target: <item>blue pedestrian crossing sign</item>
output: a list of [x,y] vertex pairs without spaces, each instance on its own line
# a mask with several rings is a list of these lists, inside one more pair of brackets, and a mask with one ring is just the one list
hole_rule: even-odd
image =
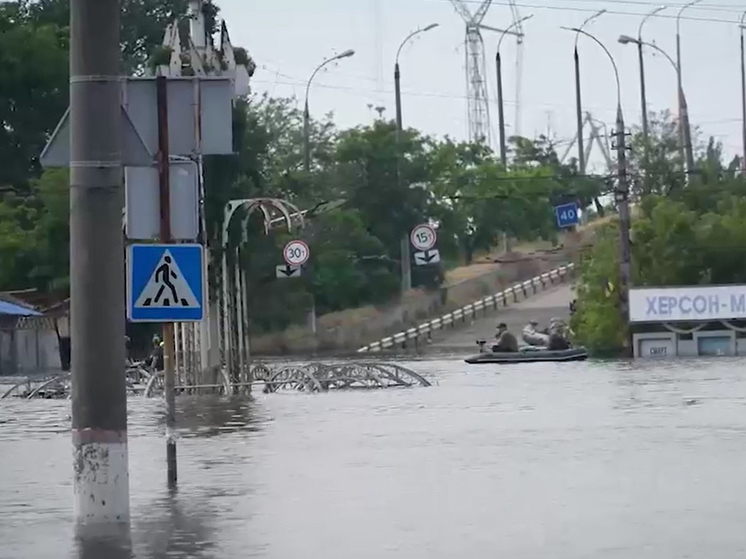
[[129,246],[128,259],[127,306],[129,320],[133,322],[197,322],[204,319],[205,271],[203,246],[196,244],[166,244],[156,245],[134,244]]
[[578,225],[580,221],[579,211],[577,203],[573,202],[557,206],[555,210],[558,228],[562,229],[572,227]]

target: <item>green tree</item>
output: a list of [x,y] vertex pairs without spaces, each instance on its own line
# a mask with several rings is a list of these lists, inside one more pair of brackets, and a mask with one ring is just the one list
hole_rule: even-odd
[[604,226],[598,233],[596,243],[592,251],[583,255],[579,264],[579,278],[576,285],[577,295],[577,307],[571,321],[571,327],[575,335],[576,340],[584,345],[596,355],[616,355],[626,346],[627,329],[620,311],[620,293],[618,287],[619,270],[618,229],[616,225]]
[[66,108],[68,95],[68,39],[64,30],[52,24],[33,25],[27,21],[19,7],[11,3],[0,5],[0,161],[4,162],[0,168],[0,186],[8,186],[23,190],[28,187],[28,181],[40,173],[38,158],[47,140]]
[[47,171],[40,179],[32,182],[29,193],[23,197],[13,194],[6,196],[0,203],[0,260],[3,264],[0,274],[0,290],[34,287],[42,291],[65,289],[68,284],[69,272],[69,190],[67,170]]

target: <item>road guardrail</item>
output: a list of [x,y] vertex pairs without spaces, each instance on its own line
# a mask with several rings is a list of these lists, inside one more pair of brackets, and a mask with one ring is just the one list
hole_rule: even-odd
[[388,337],[359,349],[358,353],[378,352],[399,346],[405,348],[408,341],[413,340],[417,343],[422,338],[431,339],[433,333],[448,327],[455,327],[456,322],[465,322],[469,318],[476,318],[479,311],[487,312],[491,308],[494,312],[501,306],[506,308],[511,300],[515,303],[519,302],[519,298],[522,294],[524,299],[540,291],[564,281],[574,272],[575,265],[571,263],[536,277],[532,279],[515,285],[501,292],[484,298],[474,303],[465,306],[450,313],[430,321]]

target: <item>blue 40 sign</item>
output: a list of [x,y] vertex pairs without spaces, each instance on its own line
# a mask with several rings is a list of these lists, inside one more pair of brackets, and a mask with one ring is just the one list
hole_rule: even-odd
[[555,209],[558,227],[562,229],[572,227],[578,225],[580,220],[579,217],[579,209],[577,203],[567,203],[569,204],[558,205]]

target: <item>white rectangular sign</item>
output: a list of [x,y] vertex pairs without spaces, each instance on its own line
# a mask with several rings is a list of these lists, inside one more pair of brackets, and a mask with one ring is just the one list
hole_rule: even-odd
[[678,288],[650,288],[630,289],[630,323],[688,321],[706,321],[740,319],[746,319],[746,284],[726,286],[682,287]]
[[414,253],[414,257],[416,265],[420,266],[424,266],[428,265],[437,264],[441,262],[440,253],[438,249],[422,252],[418,252]]
[[[126,167],[125,172],[125,191],[126,231],[128,239],[137,240],[158,239],[160,232],[160,197],[158,168],[154,167]],[[172,160],[170,164],[170,181],[171,231],[173,239],[195,241],[199,234],[199,212],[198,169],[193,161],[176,161]]]

